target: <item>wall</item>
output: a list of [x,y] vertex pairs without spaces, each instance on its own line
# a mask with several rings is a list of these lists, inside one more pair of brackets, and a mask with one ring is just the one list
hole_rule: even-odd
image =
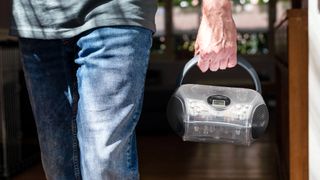
[[13,0],[0,0],[0,39],[7,35],[10,22],[10,10],[11,12],[10,2]]
[[320,37],[320,4],[319,0],[309,0],[309,8],[308,12],[309,16],[309,73],[309,180],[320,180],[320,173],[319,169],[320,161],[320,115],[320,45],[319,47]]
[[11,0],[1,0],[0,3],[0,28],[8,28],[9,24],[9,18],[10,10],[11,10],[9,2],[11,2]]

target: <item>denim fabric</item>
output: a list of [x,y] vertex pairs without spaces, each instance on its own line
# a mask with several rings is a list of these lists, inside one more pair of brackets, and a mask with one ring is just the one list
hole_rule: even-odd
[[148,63],[152,32],[144,28],[132,26],[118,26],[116,27],[103,27],[92,30],[75,38],[55,40],[20,39],[20,47],[22,54],[22,62],[31,102],[36,122],[41,151],[43,165],[47,179],[60,180],[67,180],[78,179],[89,180],[118,179],[122,180],[131,179],[139,179],[135,133],[134,129],[139,118],[142,105],[145,75]]

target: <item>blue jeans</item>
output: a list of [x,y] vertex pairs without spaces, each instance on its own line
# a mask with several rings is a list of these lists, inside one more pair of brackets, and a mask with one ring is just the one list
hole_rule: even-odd
[[48,180],[69,180],[78,179],[91,180],[114,179],[139,179],[136,143],[134,130],[140,115],[143,97],[145,76],[148,64],[149,52],[152,42],[152,31],[143,28],[132,26],[119,26],[115,27],[103,27],[92,30],[73,38],[54,40],[20,39],[20,47],[22,54],[22,62],[30,98],[36,122],[43,166]]

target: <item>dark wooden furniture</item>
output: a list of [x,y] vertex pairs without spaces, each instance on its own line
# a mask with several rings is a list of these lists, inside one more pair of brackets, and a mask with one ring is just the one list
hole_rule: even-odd
[[283,179],[298,180],[308,180],[308,33],[307,10],[298,9],[288,10],[286,18],[275,28],[275,54],[277,61],[277,75],[279,91],[278,96],[278,116],[280,120],[277,125],[277,134],[280,164],[280,171]]

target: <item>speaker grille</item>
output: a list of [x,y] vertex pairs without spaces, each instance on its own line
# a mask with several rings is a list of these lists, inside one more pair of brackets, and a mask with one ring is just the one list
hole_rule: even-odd
[[253,116],[252,125],[252,137],[256,139],[257,138],[261,137],[264,133],[268,125],[269,119],[269,113],[266,105],[264,104],[260,105],[255,109]]
[[167,116],[169,123],[172,128],[178,135],[183,136],[183,135],[185,131],[183,122],[184,108],[184,104],[181,99],[175,96],[172,96],[169,101],[167,108]]

